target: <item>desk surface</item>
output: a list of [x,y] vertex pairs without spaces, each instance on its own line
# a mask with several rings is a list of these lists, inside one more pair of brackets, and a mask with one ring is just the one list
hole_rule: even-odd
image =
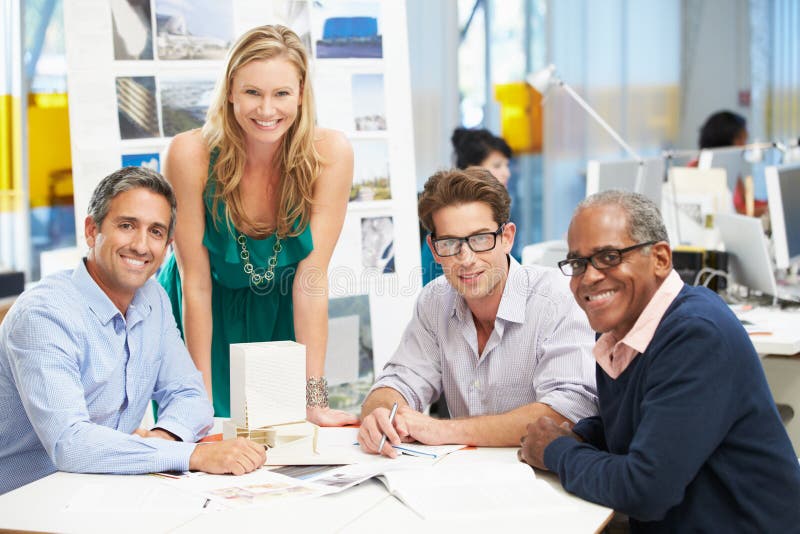
[[[230,530],[244,532],[284,526],[311,532],[387,532],[454,531],[507,531],[534,525],[542,532],[582,533],[598,531],[609,521],[613,513],[611,509],[587,502],[566,493],[552,473],[536,472],[538,477],[557,489],[563,499],[562,505],[542,507],[533,502],[525,514],[500,520],[494,517],[485,521],[425,521],[389,493],[381,482],[373,479],[338,494],[307,500],[281,502],[280,506],[239,510],[207,511],[187,496],[185,505],[166,511],[137,499],[139,495],[153,494],[154,489],[163,492],[178,491],[151,476],[84,475],[59,472],[6,494],[0,497],[0,529],[47,531],[106,532],[110,530],[125,532],[212,532],[216,534]],[[481,449],[458,451],[447,456],[437,465],[461,463],[469,470],[469,465],[485,461],[516,462],[516,448]],[[115,503],[107,504],[101,509],[66,510],[78,491],[84,491],[87,486],[120,496]]]
[[764,333],[751,333],[750,338],[756,350],[760,354],[792,355],[800,353],[800,308],[779,309],[766,307],[756,307],[745,311],[736,311],[737,317],[748,321],[764,328]]

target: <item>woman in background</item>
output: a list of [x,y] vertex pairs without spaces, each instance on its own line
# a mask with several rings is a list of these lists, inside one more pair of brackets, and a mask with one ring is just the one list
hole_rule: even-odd
[[306,52],[298,36],[288,28],[278,25],[255,27],[240,38],[229,52],[224,76],[218,81],[203,129],[185,132],[172,139],[164,165],[164,174],[173,186],[179,205],[173,254],[158,277],[172,300],[173,311],[194,362],[202,374],[217,417],[230,416],[230,383],[229,344],[294,339],[306,346],[307,419],[323,426],[354,423],[355,416],[328,408],[324,367],[328,322],[328,265],[343,224],[353,175],[353,150],[342,133],[314,127],[315,113]]
[[509,162],[512,156],[512,152],[509,146],[503,138],[496,136],[486,129],[476,129],[456,128],[450,138],[455,152],[456,166],[460,169],[465,169],[471,166],[479,166],[487,169],[506,187],[510,177]]
[[[742,115],[729,111],[723,110],[710,115],[701,127],[698,140],[698,146],[701,150],[728,147],[745,146],[748,141],[747,121]],[[738,176],[733,194],[733,203],[737,213],[747,214],[747,195],[743,177]],[[753,215],[760,216],[767,210],[767,201],[760,199],[752,199]],[[688,166],[696,166],[698,160],[694,160]]]
[[707,149],[734,146],[743,146],[747,143],[748,137],[746,118],[736,113],[729,111],[720,111],[709,116],[701,127],[698,142],[699,149]]
[[[512,154],[510,147],[503,138],[496,136],[486,129],[476,129],[456,128],[451,136],[451,140],[454,150],[456,168],[465,169],[472,166],[477,166],[485,168],[506,187],[511,174],[509,164]],[[423,236],[421,251],[422,279],[423,286],[443,273],[441,265],[435,261],[433,254]]]

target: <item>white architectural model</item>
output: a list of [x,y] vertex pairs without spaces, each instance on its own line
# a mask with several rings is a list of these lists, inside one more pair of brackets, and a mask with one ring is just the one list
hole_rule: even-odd
[[308,440],[308,450],[313,452],[317,426],[305,421],[306,413],[305,373],[306,365],[305,346],[291,341],[230,344],[231,420],[223,424],[223,438],[246,437],[271,448],[277,448],[302,439]]

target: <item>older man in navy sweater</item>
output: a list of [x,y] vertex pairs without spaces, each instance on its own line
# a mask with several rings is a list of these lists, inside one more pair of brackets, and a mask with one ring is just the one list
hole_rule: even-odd
[[529,425],[519,456],[529,464],[558,473],[564,488],[577,495],[628,514],[633,532],[797,532],[800,528],[800,468],[771,396],[758,356],[739,321],[716,295],[706,289],[684,285],[672,267],[666,231],[656,206],[640,194],[612,191],[591,196],[579,204],[568,230],[569,256],[558,265],[571,280],[571,290],[599,336],[594,350],[600,414],[580,421],[571,430],[544,417]]

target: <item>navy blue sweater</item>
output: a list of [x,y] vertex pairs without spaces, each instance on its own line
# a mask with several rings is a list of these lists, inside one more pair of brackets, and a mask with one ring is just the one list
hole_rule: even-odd
[[633,532],[800,532],[800,466],[776,409],[759,359],[741,323],[717,295],[704,288],[684,286],[662,319],[647,350],[635,358],[615,381],[597,365],[596,374],[600,409],[598,416],[579,421],[573,429],[586,443],[566,437],[558,438],[545,449],[544,464],[559,475],[563,486],[573,494],[629,514]]

